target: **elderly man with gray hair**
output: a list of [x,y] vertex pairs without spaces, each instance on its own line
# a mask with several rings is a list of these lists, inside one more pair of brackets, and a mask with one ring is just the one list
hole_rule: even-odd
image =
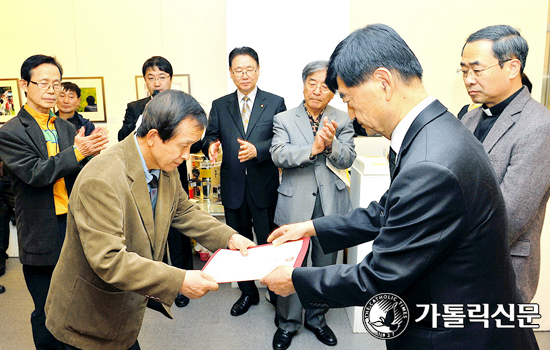
[[528,51],[528,43],[517,30],[507,25],[496,25],[481,29],[469,36],[462,50],[461,68],[457,71],[463,78],[465,86],[473,102],[482,104],[482,106],[464,115],[462,122],[483,145],[494,169],[505,201],[508,220],[507,238],[516,278],[516,284],[523,302],[530,303],[536,292],[539,280],[541,251],[540,242],[547,204],[550,195],[550,112],[547,107],[534,100],[527,87],[523,85],[522,74],[525,68]]
[[178,165],[189,158],[191,145],[200,140],[206,124],[206,114],[196,100],[181,91],[168,90],[160,93],[145,107],[142,124],[137,131],[92,160],[83,170],[75,183],[70,199],[65,242],[53,276],[46,304],[47,327],[56,338],[65,344],[65,349],[140,349],[137,340],[145,312],[146,302],[150,299],[160,302],[166,316],[172,318],[170,308],[179,292],[191,299],[199,298],[207,293],[219,289],[212,277],[200,271],[184,270],[162,263],[170,225],[213,251],[220,248],[240,249],[243,255],[247,255],[247,247],[255,245],[189,201],[182,187],[177,169]]
[[[276,115],[274,119],[274,135],[270,150],[274,164],[282,169],[282,175],[275,215],[275,223],[280,226],[333,214],[345,214],[351,210],[351,202],[346,184],[329,166],[330,163],[334,169],[348,169],[356,158],[353,139],[354,134],[352,121],[347,114],[328,105],[334,96],[325,83],[328,61],[315,61],[306,65],[302,72],[304,100],[298,107]],[[302,307],[297,294],[286,297],[277,297],[276,306],[276,323],[278,327],[273,340],[273,349],[286,349],[290,346],[292,338],[302,325]],[[328,326],[324,317],[328,309],[308,309],[305,313],[305,327],[315,333],[318,339],[326,345],[334,346],[337,342],[336,336]],[[314,266],[326,266],[336,263],[336,253],[324,254],[317,240],[314,236],[311,241],[311,259]]]

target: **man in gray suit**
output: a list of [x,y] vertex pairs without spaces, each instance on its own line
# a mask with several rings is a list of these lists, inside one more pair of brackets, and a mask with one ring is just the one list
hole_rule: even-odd
[[550,112],[546,107],[532,99],[527,87],[522,85],[522,74],[525,67],[528,50],[527,42],[518,31],[507,25],[497,25],[484,28],[470,35],[462,51],[461,69],[459,70],[472,101],[483,105],[465,115],[462,121],[482,143],[496,173],[505,201],[508,219],[508,238],[516,279],[516,283],[523,301],[529,303],[535,294],[538,285],[540,265],[540,238],[550,191]]
[[[329,162],[336,169],[348,169],[356,158],[353,139],[353,124],[347,114],[328,105],[334,95],[325,83],[328,61],[315,61],[306,65],[302,72],[304,100],[298,107],[276,115],[274,119],[274,134],[270,151],[274,164],[282,169],[282,182],[278,189],[278,197],[275,215],[275,224],[282,225],[303,221],[333,214],[345,214],[351,210],[351,202],[346,184],[328,166]],[[273,340],[273,349],[286,349],[290,346],[292,338],[302,325],[302,306],[297,294],[286,297],[278,297],[276,304],[276,322],[278,327]],[[326,345],[334,346],[337,342],[336,336],[326,323],[325,316],[328,309],[307,309],[305,315],[305,327],[314,332],[318,339]],[[325,266],[335,264],[337,252],[324,254],[316,237],[312,237],[311,255],[313,266]]]

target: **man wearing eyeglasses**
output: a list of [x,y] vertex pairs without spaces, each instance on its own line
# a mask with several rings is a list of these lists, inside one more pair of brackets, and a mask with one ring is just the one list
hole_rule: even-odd
[[75,180],[82,166],[84,157],[97,154],[107,146],[108,138],[104,128],[96,128],[92,134],[86,137],[84,127],[77,131],[71,122],[55,116],[51,110],[55,105],[61,91],[62,67],[53,56],[35,55],[26,59],[21,68],[20,86],[27,96],[27,102],[17,115],[0,128],[0,157],[9,173],[15,198],[15,212],[19,246],[19,252],[26,284],[34,303],[35,308],[31,315],[32,332],[36,349],[62,349],[62,344],[55,339],[45,326],[45,318],[44,307],[53,271],[58,260],[65,236],[68,207],[68,199]]
[[[163,57],[159,56],[153,56],[145,61],[142,67],[142,73],[150,96],[130,103],[128,104],[122,127],[118,133],[118,140],[121,141],[138,128],[141,123],[143,111],[148,102],[157,94],[163,91],[171,89],[173,70],[171,63]],[[183,236],[178,230],[171,228],[169,232],[168,241],[168,246],[172,265],[182,269],[193,269],[192,254],[192,249],[190,239]],[[185,191],[188,192],[188,187],[187,164],[185,159],[178,168],[180,175],[180,180]],[[176,306],[180,307],[184,307],[188,305],[190,301],[185,295],[179,294],[175,301]],[[195,153],[200,152],[200,141],[191,147],[191,153]],[[150,301],[148,305],[152,308],[160,310],[160,305],[154,305],[155,301]]]
[[523,302],[529,303],[535,294],[538,285],[540,265],[540,238],[548,199],[550,195],[550,111],[532,98],[527,87],[522,85],[522,74],[525,68],[528,46],[526,41],[516,29],[506,25],[497,25],[484,28],[470,35],[463,48],[460,73],[472,101],[484,105],[464,115],[462,121],[483,144],[485,150],[488,154],[498,179],[505,200],[508,219],[508,241],[516,277],[516,283]]
[[136,124],[139,118],[142,114],[146,105],[151,99],[155,91],[161,92],[170,89],[171,87],[173,72],[172,66],[168,60],[160,56],[154,56],[145,61],[142,67],[142,73],[150,96],[130,103],[128,103],[122,126],[118,133],[118,140],[121,141],[136,129]]
[[[274,136],[270,150],[274,163],[282,169],[282,180],[278,190],[278,198],[275,215],[275,224],[280,225],[290,224],[333,214],[346,214],[353,208],[346,183],[331,169],[348,169],[356,158],[353,137],[354,133],[353,122],[347,114],[328,105],[335,95],[325,83],[328,61],[314,61],[307,64],[302,71],[304,101],[298,107],[274,116]],[[293,294],[287,297],[277,297],[276,309],[277,329],[273,339],[273,349],[278,350],[288,349],[292,339],[302,325],[302,306],[297,295]],[[326,322],[327,308],[305,310],[304,326],[315,334],[319,341],[330,346],[337,345],[337,338]],[[321,267],[335,264],[338,252],[324,253],[316,237],[312,237],[310,250],[313,267]]]
[[[259,58],[255,50],[249,47],[239,47],[232,50],[229,55],[229,73],[238,90],[216,100],[212,103],[207,130],[203,143],[203,153],[208,155],[212,162],[216,160],[220,147],[223,146],[223,158],[220,171],[221,179],[222,201],[226,223],[242,235],[253,240],[252,226],[259,244],[264,244],[270,232],[275,228],[274,217],[279,181],[279,173],[271,158],[269,151],[273,136],[273,116],[286,110],[284,99],[276,95],[263,91],[256,87],[260,72]],[[258,304],[259,300],[258,289],[252,280],[238,283],[242,294],[231,310],[231,315],[238,316],[247,312],[251,305]]]

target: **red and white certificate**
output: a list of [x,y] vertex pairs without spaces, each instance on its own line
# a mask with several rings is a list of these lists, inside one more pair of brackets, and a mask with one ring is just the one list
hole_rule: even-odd
[[244,258],[238,250],[220,249],[210,258],[202,270],[215,279],[217,283],[223,283],[245,281],[258,280],[267,275],[277,267],[281,265],[295,267],[300,267],[306,255],[310,239],[309,237],[298,240],[286,242],[278,246],[267,244],[254,247],[248,249],[249,255]]

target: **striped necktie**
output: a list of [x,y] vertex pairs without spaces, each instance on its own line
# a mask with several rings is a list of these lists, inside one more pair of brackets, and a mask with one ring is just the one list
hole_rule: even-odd
[[247,129],[249,122],[251,110],[249,104],[250,99],[248,96],[244,96],[242,100],[243,100],[243,107],[241,113],[242,120],[245,133],[247,132]]

